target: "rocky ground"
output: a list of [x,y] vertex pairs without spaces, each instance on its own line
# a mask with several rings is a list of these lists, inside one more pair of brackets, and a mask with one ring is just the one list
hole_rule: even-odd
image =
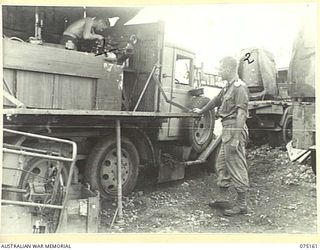
[[[216,177],[214,173],[209,174],[204,168],[195,167],[188,169],[184,180],[163,184],[154,184],[147,177],[141,179],[135,191],[128,197],[124,197],[124,225],[112,223],[116,208],[116,202],[103,203],[102,208],[100,232],[153,233],[282,233],[316,233],[317,216],[316,205],[316,179],[309,164],[301,165],[290,161],[284,148],[272,148],[266,145],[249,147],[247,154],[248,163],[250,167],[249,174],[251,185],[248,196],[250,211],[247,215],[240,215],[232,218],[223,216],[221,211],[210,208],[207,204],[213,199],[218,190],[216,183]],[[235,198],[235,191],[231,190],[229,194]]]

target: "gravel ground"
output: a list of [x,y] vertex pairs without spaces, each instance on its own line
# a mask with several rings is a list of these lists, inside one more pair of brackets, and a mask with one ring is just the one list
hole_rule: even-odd
[[[249,174],[251,185],[248,195],[248,202],[250,209],[249,214],[232,217],[224,217],[221,211],[210,208],[207,204],[213,199],[218,190],[216,183],[216,177],[214,173],[209,174],[203,167],[195,167],[188,169],[184,180],[161,184],[153,184],[148,176],[141,179],[135,190],[129,197],[125,197],[123,202],[124,224],[112,223],[116,208],[116,201],[103,203],[102,208],[100,232],[117,233],[121,232],[130,233],[253,233],[316,233],[317,228],[316,193],[316,179],[309,164],[303,165],[290,162],[286,151],[282,148],[272,148],[265,145],[248,147],[247,158],[250,169]],[[230,195],[235,198],[235,190],[230,190]]]

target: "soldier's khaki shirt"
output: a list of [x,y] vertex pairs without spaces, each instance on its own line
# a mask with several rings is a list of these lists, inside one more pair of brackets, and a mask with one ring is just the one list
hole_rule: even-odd
[[231,118],[235,118],[237,113],[237,109],[240,108],[244,110],[248,113],[249,92],[247,87],[245,83],[239,79],[236,80],[228,84],[228,86],[222,89],[218,96],[216,97],[215,106],[220,106],[218,115],[223,119],[221,120],[226,120]]

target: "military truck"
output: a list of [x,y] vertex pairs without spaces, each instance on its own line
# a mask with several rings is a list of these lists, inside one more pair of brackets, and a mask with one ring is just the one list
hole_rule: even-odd
[[[273,146],[287,145],[289,151],[289,155],[292,160],[305,161],[311,154],[312,162],[312,169],[316,172],[315,147],[315,55],[315,29],[313,20],[309,18],[300,30],[293,44],[293,49],[289,67],[286,68],[276,69],[275,61],[272,54],[264,49],[258,48],[250,48],[242,51],[239,66],[239,77],[247,83],[250,93],[249,110],[250,116],[247,122],[252,140],[261,140],[262,136],[268,135],[267,139],[269,144]],[[294,153],[292,149],[297,149]]]
[[286,81],[286,70],[276,68],[276,63],[273,54],[263,48],[253,47],[241,51],[240,55],[238,72],[241,79],[247,83],[250,93],[249,110],[250,116],[247,122],[250,132],[250,136],[253,141],[267,142],[272,146],[279,146],[282,144],[287,144],[292,138],[292,115],[291,100],[288,94],[288,84]]
[[[208,157],[216,154],[215,148],[220,143],[220,136],[214,133],[215,120],[213,111],[208,112],[201,117],[191,112],[191,108],[204,106],[210,100],[202,96],[201,89],[194,89],[193,65],[195,54],[189,50],[167,43],[164,39],[164,26],[163,22],[131,25],[122,25],[139,12],[140,8],[119,8],[27,6],[3,6],[3,86],[4,96],[3,125],[6,130],[3,135],[5,154],[12,149],[15,154],[4,158],[3,179],[3,198],[14,189],[26,194],[24,197],[36,197],[29,194],[30,186],[37,187],[37,200],[28,200],[32,202],[43,202],[42,197],[53,193],[53,183],[49,185],[47,177],[52,175],[56,160],[48,159],[39,159],[29,154],[18,161],[19,153],[30,148],[34,151],[45,151],[47,155],[66,157],[72,155],[72,150],[63,143],[43,140],[41,136],[58,138],[76,143],[77,151],[72,179],[72,183],[88,183],[93,190],[98,190],[102,198],[111,199],[117,194],[117,164],[119,157],[117,149],[117,137],[121,143],[121,178],[123,195],[127,195],[135,188],[140,168],[153,168],[157,173],[157,182],[164,182],[183,178],[186,166],[205,163]],[[86,51],[67,50],[59,41],[65,27],[70,23],[85,16],[90,17],[118,17],[118,22],[103,34],[106,39],[106,44],[92,43]],[[60,181],[64,183],[70,169],[67,165],[62,163]],[[12,179],[12,168],[19,169],[18,181]],[[13,198],[9,195],[10,199],[24,200],[18,195]],[[31,138],[20,132],[36,135]],[[121,130],[121,140],[116,136]],[[11,167],[11,162],[21,162]]]

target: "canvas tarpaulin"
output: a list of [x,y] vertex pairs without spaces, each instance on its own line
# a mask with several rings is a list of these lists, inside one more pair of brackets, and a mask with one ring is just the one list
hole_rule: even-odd
[[315,37],[317,33],[313,21],[301,27],[299,32],[297,36],[293,45],[292,55],[289,67],[288,75],[289,91],[290,96],[295,97],[315,97]]
[[277,72],[275,63],[273,55],[268,51],[264,49],[258,48],[249,48],[241,51],[238,73],[240,78],[246,83],[248,87],[251,94],[257,96],[262,96],[261,97],[266,95],[275,96],[279,93],[276,84],[276,76]]

